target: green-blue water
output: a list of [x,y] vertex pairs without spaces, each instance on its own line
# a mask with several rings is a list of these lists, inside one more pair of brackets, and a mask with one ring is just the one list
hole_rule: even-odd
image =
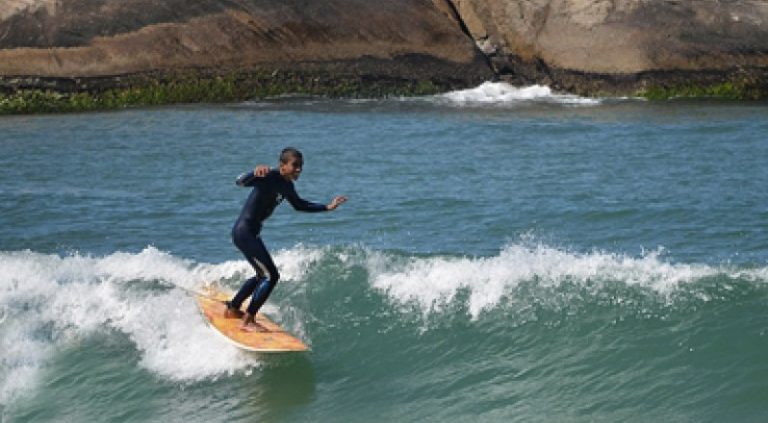
[[[290,98],[248,104],[184,106],[90,114],[0,117],[0,420],[4,422],[78,421],[505,421],[763,422],[768,420],[768,111],[760,103],[596,101],[553,95],[541,88],[514,90],[491,83],[472,91],[431,98],[354,101]],[[342,193],[351,199],[333,214],[300,214],[283,204],[267,223],[262,234],[284,276],[264,310],[312,346],[308,354],[258,356],[237,351],[206,328],[185,288],[198,288],[210,280],[234,290],[252,272],[230,241],[230,230],[248,190],[234,186],[234,177],[260,163],[275,164],[279,149],[292,144],[304,152],[306,164],[296,189],[307,199],[325,202]]]

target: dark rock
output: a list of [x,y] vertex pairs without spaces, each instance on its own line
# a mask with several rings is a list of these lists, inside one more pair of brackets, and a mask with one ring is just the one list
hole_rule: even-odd
[[474,40],[482,40],[481,49],[493,52],[492,67],[505,78],[522,83],[542,83],[581,94],[632,94],[653,86],[666,86],[719,84],[727,82],[753,86],[764,92],[768,83],[768,3],[761,0],[456,0],[450,0]]
[[630,95],[652,91],[668,93],[744,93],[744,98],[763,98],[768,90],[768,3],[759,0],[295,0],[3,0],[0,4],[0,90],[7,93],[26,88],[71,92],[96,92],[158,81],[170,83],[176,75],[192,73],[207,78],[238,76],[234,79],[245,84],[246,74],[261,80],[272,71],[288,72],[305,82],[319,77],[334,81],[329,86],[391,88],[401,82],[406,90],[422,81],[440,89],[463,88],[498,77],[518,84],[537,83],[584,95]]
[[111,85],[120,86],[122,76],[172,74],[186,70],[215,75],[228,75],[235,72],[289,69],[325,75],[331,70],[354,79],[379,78],[431,81],[448,86],[470,86],[491,78],[493,73],[471,39],[446,14],[426,0],[388,0],[384,2],[365,0],[201,0],[197,1],[181,0],[5,0],[0,9],[0,84],[6,91],[25,87],[52,88],[63,91],[101,89]]

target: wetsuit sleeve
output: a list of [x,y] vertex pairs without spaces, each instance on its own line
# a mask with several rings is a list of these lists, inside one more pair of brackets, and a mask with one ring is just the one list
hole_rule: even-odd
[[294,185],[291,183],[286,185],[285,191],[283,194],[295,210],[299,211],[310,212],[318,212],[327,211],[327,207],[323,204],[315,203],[305,200],[299,197],[295,190]]
[[250,171],[240,175],[236,180],[236,185],[243,187],[251,187],[255,185],[255,181],[259,178],[255,176],[254,171]]

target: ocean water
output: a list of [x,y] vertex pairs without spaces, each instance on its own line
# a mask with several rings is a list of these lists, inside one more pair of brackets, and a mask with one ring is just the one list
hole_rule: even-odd
[[[545,86],[518,88],[489,82],[474,89],[418,99],[350,100],[286,97],[240,104],[179,106],[83,114],[0,117],[0,422],[166,421],[207,422],[465,421],[576,422],[768,422],[768,110],[765,104],[706,101],[647,102],[635,99],[589,99],[553,93]],[[306,166],[296,188],[304,198],[324,202],[341,193],[351,199],[334,213],[301,214],[282,204],[262,231],[283,276],[264,311],[310,345],[310,353],[266,355],[243,353],[223,341],[204,324],[187,290],[214,284],[233,290],[253,272],[230,241],[230,229],[248,192],[234,185],[234,177],[258,164],[276,164],[279,149],[291,145],[304,151]]]

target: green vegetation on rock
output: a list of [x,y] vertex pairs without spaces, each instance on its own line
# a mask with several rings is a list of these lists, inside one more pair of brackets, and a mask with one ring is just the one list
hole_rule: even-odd
[[209,103],[234,102],[292,94],[348,98],[377,98],[391,96],[410,96],[434,94],[449,88],[430,81],[391,79],[364,80],[357,77],[310,76],[294,73],[262,72],[211,77],[201,76],[194,73],[181,74],[154,79],[146,77],[137,77],[123,83],[123,87],[70,93],[44,89],[21,89],[6,95],[0,94],[0,114],[21,114],[75,112],[183,103]]
[[686,84],[674,86],[655,86],[639,92],[638,95],[651,100],[665,100],[679,98],[711,98],[737,100],[758,100],[768,98],[768,92],[766,87],[762,87],[758,84],[745,81],[733,82],[726,82],[708,85]]

